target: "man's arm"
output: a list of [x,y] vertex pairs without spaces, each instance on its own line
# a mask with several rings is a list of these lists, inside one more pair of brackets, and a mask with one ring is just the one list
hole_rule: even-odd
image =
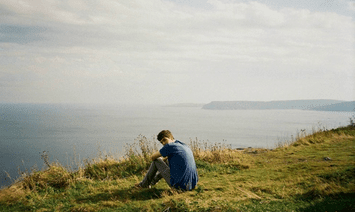
[[152,155],[151,158],[153,161],[162,156],[160,152],[158,151]]

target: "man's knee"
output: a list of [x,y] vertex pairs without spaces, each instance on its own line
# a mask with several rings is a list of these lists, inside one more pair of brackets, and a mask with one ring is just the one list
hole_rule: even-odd
[[159,164],[165,163],[162,158],[157,158],[157,159],[152,162],[155,163],[161,163]]

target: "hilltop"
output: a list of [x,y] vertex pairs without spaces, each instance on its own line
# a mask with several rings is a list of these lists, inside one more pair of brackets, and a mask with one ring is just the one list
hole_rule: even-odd
[[202,109],[215,110],[260,110],[275,109],[279,110],[284,109],[292,109],[309,110],[332,111],[355,111],[355,102],[353,101],[348,102],[344,101],[336,100],[326,100],[323,99],[319,100],[298,100],[276,101],[266,101],[268,102],[262,101],[213,101],[203,106]]
[[73,172],[59,164],[49,162],[47,157],[43,157],[48,169],[29,173],[23,173],[23,178],[11,186],[0,191],[0,211],[355,211],[355,127],[352,125],[327,131],[319,130],[310,135],[302,130],[295,141],[280,143],[274,150],[250,148],[240,151],[221,145],[212,145],[196,140],[189,142],[194,153],[200,179],[197,188],[192,191],[182,193],[171,189],[163,181],[151,189],[136,189],[132,186],[142,179],[150,163],[149,156],[157,147],[157,142],[140,136],[139,142],[134,145],[128,145],[126,149],[126,157],[120,160],[107,155],[99,154],[98,158],[86,161],[81,169]]

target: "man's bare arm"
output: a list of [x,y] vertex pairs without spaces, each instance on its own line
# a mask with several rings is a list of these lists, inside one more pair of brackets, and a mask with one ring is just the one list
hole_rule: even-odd
[[158,151],[154,153],[151,157],[151,158],[153,161],[162,156],[160,152]]

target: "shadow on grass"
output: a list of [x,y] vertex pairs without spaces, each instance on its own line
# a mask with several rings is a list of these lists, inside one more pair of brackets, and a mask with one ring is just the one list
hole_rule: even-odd
[[326,212],[345,211],[343,212],[355,211],[355,193],[339,193],[341,194],[326,197],[321,201],[317,201],[307,207],[300,208],[298,211],[315,212]]
[[302,199],[297,199],[294,201],[287,200],[287,201],[282,200],[280,201],[270,201],[266,202],[259,200],[252,200],[252,204],[246,205],[240,205],[239,208],[243,211],[285,211],[308,212],[351,212],[355,211],[355,193],[349,193],[345,194],[341,193],[340,194],[331,196],[326,196],[321,198],[309,199],[306,198]]
[[78,203],[97,203],[103,201],[118,201],[118,200],[122,202],[139,200],[143,200],[156,199],[161,198],[163,192],[167,191],[169,189],[161,189],[153,188],[149,189],[127,188],[128,189],[123,189],[110,193],[99,193],[91,196],[83,197],[78,197],[77,200]]

